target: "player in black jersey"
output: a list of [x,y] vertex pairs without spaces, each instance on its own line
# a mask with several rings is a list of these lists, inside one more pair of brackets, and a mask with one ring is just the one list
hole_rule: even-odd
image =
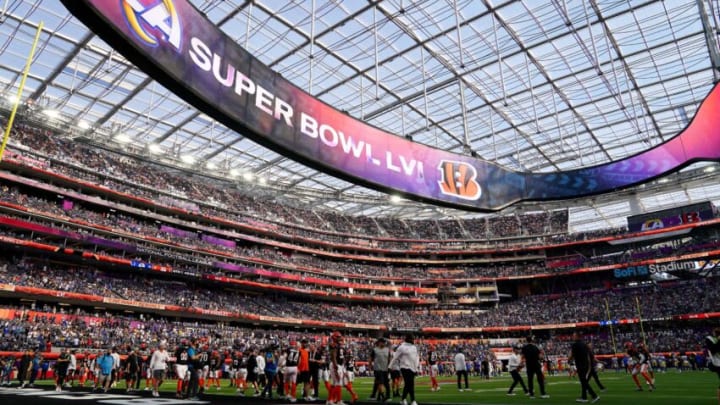
[[141,360],[138,353],[137,349],[132,348],[126,359],[125,368],[126,392],[132,392],[136,381],[140,380],[140,366]]
[[345,355],[345,372],[344,385],[347,390],[351,395],[352,403],[356,403],[359,398],[357,394],[354,390],[353,385],[355,374],[355,358],[351,352],[347,351]]
[[317,347],[313,356],[314,361],[317,365],[318,372],[315,377],[316,379],[314,383],[314,397],[318,399],[319,393],[319,382],[322,381],[323,382],[328,393],[330,393],[331,389],[329,371],[329,366],[327,352],[325,348],[322,344],[318,343]]
[[247,388],[247,357],[240,350],[236,350],[232,356],[232,366],[235,370],[235,391],[238,395],[245,396],[245,388]]
[[435,392],[440,390],[440,388],[437,379],[439,372],[438,362],[439,360],[439,355],[435,348],[433,344],[428,345],[427,361],[429,368],[429,373],[431,381],[431,391]]
[[205,388],[208,390],[213,383],[213,381],[216,388],[216,390],[220,390],[220,378],[222,362],[222,358],[217,350],[213,350],[210,355],[209,362],[209,370],[207,378],[205,384]]
[[196,361],[196,369],[198,370],[199,380],[199,393],[204,393],[205,387],[205,381],[207,380],[209,373],[209,367],[211,355],[212,354],[208,345],[206,343],[198,354]]
[[293,403],[297,401],[296,392],[297,394],[297,388],[298,366],[300,358],[300,353],[296,341],[290,341],[289,345],[285,352],[285,361],[284,384],[284,391],[287,395],[288,400]]
[[260,396],[260,391],[258,382],[258,378],[260,371],[258,367],[257,356],[258,351],[255,347],[248,352],[246,352],[244,358],[246,358],[247,370],[247,383],[252,384],[255,391],[254,394],[255,397]]
[[338,404],[342,404],[342,388],[345,376],[345,371],[346,349],[344,346],[344,340],[342,335],[338,330],[332,333],[329,346],[330,356],[330,370],[331,390],[327,400],[331,403]]
[[188,350],[187,342],[183,340],[180,345],[176,349],[174,354],[175,356],[175,372],[177,380],[176,395],[177,398],[182,398],[186,395],[189,379],[188,369],[190,360]]
[[318,358],[319,355],[321,358],[321,350],[316,343],[312,343],[309,347],[309,362],[310,384],[312,388],[312,392],[308,394],[311,398],[317,398],[319,393],[319,386],[320,364]]

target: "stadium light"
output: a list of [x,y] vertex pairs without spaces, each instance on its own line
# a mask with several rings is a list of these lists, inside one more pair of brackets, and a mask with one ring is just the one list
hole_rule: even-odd
[[259,184],[264,185],[266,185],[267,181],[264,177],[259,177],[258,180]]
[[213,170],[217,169],[217,164],[211,161],[208,161],[206,164],[206,168],[210,170]]
[[89,129],[90,128],[90,124],[86,121],[84,120],[80,120],[77,125],[80,129],[85,130]]
[[148,150],[153,154],[160,154],[162,151],[162,149],[158,144],[152,143],[148,145]]
[[249,172],[245,172],[243,175],[243,178],[247,181],[252,181],[254,179],[254,175],[253,174]]
[[61,115],[60,114],[57,110],[49,109],[45,109],[43,112],[44,114],[50,118],[56,119],[57,118]]
[[236,169],[231,169],[229,172],[230,175],[234,177],[236,177],[240,174],[238,170]]
[[704,172],[708,173],[712,173],[713,172],[717,169],[716,168],[715,166],[709,166],[704,169]]
[[185,154],[187,155],[181,155],[180,158],[184,163],[191,164],[195,163],[196,160],[194,156]]
[[130,137],[123,133],[119,133],[114,137],[115,141],[122,144],[126,144],[131,142],[132,141]]
[[394,204],[397,204],[401,202],[402,200],[402,198],[400,196],[396,195],[391,195],[390,198],[390,202]]
[[12,104],[16,103],[18,101],[18,97],[14,94],[9,94],[11,95],[7,95],[6,98],[7,101]]

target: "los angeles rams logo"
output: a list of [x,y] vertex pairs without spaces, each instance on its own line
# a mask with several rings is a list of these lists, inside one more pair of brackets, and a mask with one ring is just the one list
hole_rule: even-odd
[[175,47],[178,51],[181,49],[182,29],[176,8],[172,0],[153,1],[143,0],[120,0],[121,6],[125,17],[130,27],[137,37],[148,46],[157,46],[161,39]]
[[468,200],[477,200],[481,195],[481,188],[477,180],[477,172],[475,168],[467,163],[461,162],[442,160],[438,166],[441,174],[441,179],[438,183],[440,187],[440,191],[444,194]]
[[662,220],[660,219],[649,219],[644,222],[641,226],[641,231],[660,229],[664,228],[664,224]]

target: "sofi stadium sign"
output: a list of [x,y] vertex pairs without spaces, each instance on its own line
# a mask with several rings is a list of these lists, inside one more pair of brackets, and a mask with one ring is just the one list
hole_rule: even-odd
[[718,160],[720,156],[720,129],[716,122],[719,115],[720,90],[716,86],[702,104],[692,122],[679,135],[653,148],[622,160],[577,170],[549,173],[515,172],[488,161],[415,143],[367,124],[331,107],[290,83],[239,46],[186,0],[62,0],[68,9],[117,50],[159,82],[202,111],[257,142],[315,168],[359,184],[381,190],[399,192],[411,198],[462,208],[486,211],[497,210],[520,201],[555,200],[608,192],[644,182],[700,160]]
[[621,278],[641,276],[647,276],[658,273],[671,272],[683,270],[697,270],[697,262],[689,261],[687,262],[679,262],[661,263],[645,265],[631,266],[626,268],[616,269],[614,271],[615,278]]

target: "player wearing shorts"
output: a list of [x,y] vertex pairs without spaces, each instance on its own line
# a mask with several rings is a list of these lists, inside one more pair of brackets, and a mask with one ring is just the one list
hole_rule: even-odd
[[[159,397],[159,388],[162,384],[166,376],[167,364],[169,361],[170,357],[166,349],[166,343],[161,342],[151,358],[150,367],[153,377],[153,388],[152,397]],[[114,349],[112,353],[116,353]]]

